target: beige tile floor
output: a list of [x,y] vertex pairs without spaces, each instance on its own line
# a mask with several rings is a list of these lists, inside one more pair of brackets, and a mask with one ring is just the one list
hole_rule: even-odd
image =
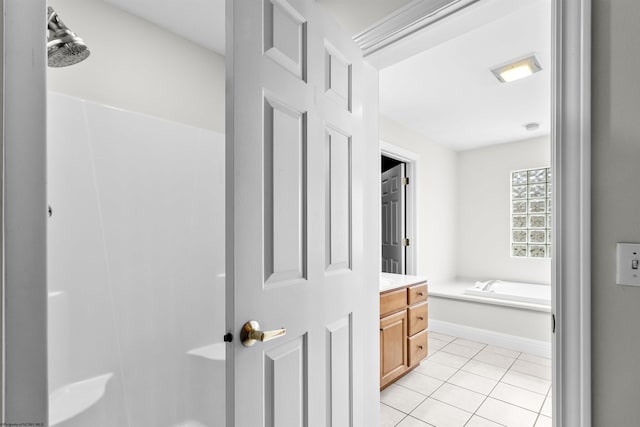
[[551,427],[551,360],[533,355],[440,334],[429,333],[429,356],[416,369],[381,392],[380,403],[381,427],[491,427],[496,426],[519,427]]

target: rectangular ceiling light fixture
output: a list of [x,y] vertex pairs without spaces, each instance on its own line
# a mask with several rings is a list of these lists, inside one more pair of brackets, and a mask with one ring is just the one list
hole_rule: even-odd
[[530,56],[496,68],[490,71],[502,82],[506,83],[518,80],[529,76],[543,69],[542,68],[534,54]]

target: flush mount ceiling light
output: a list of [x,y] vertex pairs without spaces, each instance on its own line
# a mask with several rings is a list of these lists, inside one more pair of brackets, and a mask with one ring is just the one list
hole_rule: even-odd
[[495,68],[491,70],[498,80],[504,83],[512,82],[529,76],[543,69],[542,68],[534,54],[523,59],[519,59],[502,66]]

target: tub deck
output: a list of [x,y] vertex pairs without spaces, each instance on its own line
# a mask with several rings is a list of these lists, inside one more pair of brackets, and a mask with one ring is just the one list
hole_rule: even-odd
[[551,308],[550,304],[540,304],[528,302],[486,297],[478,295],[471,295],[464,292],[475,285],[475,280],[469,279],[455,279],[453,280],[434,282],[430,282],[429,290],[430,296],[468,301],[523,309],[535,311],[551,312]]

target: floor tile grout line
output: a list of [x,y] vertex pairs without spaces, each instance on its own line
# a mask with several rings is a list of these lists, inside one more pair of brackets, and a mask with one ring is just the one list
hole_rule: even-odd
[[[474,360],[472,358],[468,358],[467,362],[466,362],[461,366],[459,367],[455,373],[451,376],[448,378],[450,379],[458,373],[472,360]],[[465,423],[466,426],[468,423],[473,417],[476,414],[477,408],[476,409]],[[484,398],[482,402],[478,407],[479,408],[486,399],[487,397],[485,394],[485,400]],[[458,386],[458,387],[474,392],[473,390],[470,390],[464,387]],[[449,383],[448,382],[448,380],[444,382],[455,386],[455,384]],[[477,393],[482,395],[484,395],[481,393]],[[448,405],[454,407],[456,406],[450,405]],[[482,348],[486,348],[486,346]],[[470,411],[466,411],[464,412],[468,412]],[[445,403],[447,402],[442,402]],[[457,408],[460,409],[462,408]]]
[[[406,414],[406,415],[410,415],[413,410],[414,410],[430,397],[430,395],[425,395],[425,394],[407,387],[398,384],[398,386],[411,391],[419,394],[425,397],[412,409],[407,413],[399,409],[394,407],[394,409],[396,409]],[[384,403],[388,406],[392,407],[391,405]]]
[[[541,413],[540,410],[536,411],[516,404],[515,403],[506,401],[490,395],[501,382],[502,381],[497,381],[497,383],[488,394],[478,392],[478,391],[474,390],[452,383],[445,381],[443,385],[448,384],[462,389],[468,391],[478,394],[485,397],[483,401],[480,406],[485,402],[488,397],[501,402],[515,407],[521,409],[537,414]],[[447,403],[448,405],[453,406],[464,411],[469,412],[468,410],[456,406],[438,399],[432,396],[437,390],[427,397],[432,399],[437,400],[443,403]],[[544,404],[544,399],[541,406],[541,408]],[[528,390],[524,389],[520,388],[525,391],[530,391]],[[474,411],[474,415],[478,415],[475,413]],[[541,396],[543,395],[536,393]],[[496,381],[495,379],[491,381]],[[520,387],[512,386],[518,388]],[[547,416],[543,414],[542,414],[542,415]]]
[[[503,381],[505,376],[510,372],[513,372],[529,376],[533,378],[545,381],[550,381],[550,380],[523,372],[512,370],[513,365],[517,359],[514,360],[509,367],[504,367],[472,358],[467,358],[468,359],[460,368],[456,368],[447,365],[439,364],[453,369],[458,369],[455,373],[448,377],[448,379],[444,381],[447,382],[452,377],[460,371],[462,371],[487,379],[504,383],[513,387],[541,395],[546,396],[551,388],[551,385],[545,394],[518,385]],[[501,375],[500,379],[498,379],[470,371],[464,370],[464,367],[468,365],[472,361],[486,364],[499,369],[505,369],[505,372]],[[418,373],[443,381],[439,378],[437,378],[421,372],[417,371]],[[461,387],[474,392],[466,387]],[[432,363],[438,363],[437,361]],[[449,384],[456,385],[451,383]]]
[[[473,415],[477,415],[480,416],[477,412],[484,404],[488,399],[493,391],[498,385],[502,379],[513,365],[517,359],[514,359],[514,360],[507,370],[503,375],[501,378],[492,389],[485,397],[485,398],[475,410]],[[498,424],[502,424],[494,420],[489,419],[490,421],[495,422]]]
[[517,359],[520,360],[524,361],[522,362],[532,363],[537,365],[547,367],[551,367],[544,364],[528,360],[525,360],[521,358],[521,356],[527,354],[531,356],[538,357],[542,359],[546,359],[550,361],[552,360],[545,357],[535,355],[528,353],[521,352]]
[[[431,399],[440,403],[448,406],[461,411],[471,414],[472,417],[473,415],[470,411],[460,408],[456,406],[433,397],[432,398],[432,395],[425,399],[425,401],[429,399]],[[418,408],[416,406],[412,412],[408,414],[408,415],[421,421],[425,423],[429,424],[428,422],[421,419],[412,415],[413,411]],[[419,404],[418,406],[425,402],[424,401]]]
[[[548,390],[547,391],[543,393],[521,386],[517,384],[513,384],[512,382],[508,382],[504,380],[504,376],[501,380],[504,384],[506,384],[525,390],[542,395],[546,396],[548,392]],[[551,389],[551,383],[549,386],[544,386],[548,389]],[[539,379],[541,378],[533,377],[544,381],[548,381],[550,380]],[[512,371],[508,370],[505,376],[507,374]],[[519,372],[515,371],[512,372],[515,372],[521,374],[523,374]]]
[[492,396],[486,396],[498,401],[515,407],[521,409],[531,412],[537,415],[541,413],[540,412],[529,409],[515,404],[511,402],[506,401]]
[[535,394],[539,396],[544,396],[546,399],[546,394],[541,393],[531,390],[525,388],[517,385],[506,382],[503,381],[504,377],[498,382],[515,388],[521,390]]
[[[416,409],[430,398],[453,408],[461,410],[465,412],[469,413],[469,411],[464,410],[448,403],[439,400],[432,397],[444,384],[452,384],[445,380],[444,381],[437,379],[442,382],[438,387],[434,390],[421,402],[407,415],[410,416]],[[449,380],[453,376],[458,372],[459,372],[461,368],[458,368],[455,373],[448,377]],[[419,419],[419,420],[428,424],[427,422],[417,417],[412,417]],[[438,352],[436,351],[434,354]],[[446,353],[449,354],[451,353]],[[429,375],[424,375],[427,376]],[[432,378],[434,377],[429,377]]]

